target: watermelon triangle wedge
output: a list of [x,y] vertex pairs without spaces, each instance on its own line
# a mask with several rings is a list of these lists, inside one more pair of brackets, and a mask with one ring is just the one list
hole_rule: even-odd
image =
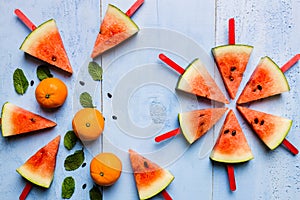
[[250,56],[252,52],[253,48],[252,46],[237,44],[235,45],[225,45],[216,47],[212,49],[212,52],[217,65],[219,71],[223,80],[225,86],[231,99],[234,99],[238,90],[240,84],[242,80],[244,72],[248,63]]
[[46,145],[40,149],[32,156],[21,166],[16,170],[19,174],[29,181],[33,183],[42,187],[49,188],[53,179],[56,163],[56,158],[59,147],[60,140],[61,136],[58,136],[55,138]]
[[247,103],[253,101],[265,98],[286,92],[290,90],[289,85],[285,76],[281,70],[275,62],[266,56],[261,59],[256,68],[252,74],[236,103],[240,104]]
[[189,65],[185,70],[183,74],[179,77],[177,84],[176,89],[202,97],[215,101],[228,104],[229,102],[223,94],[219,87],[218,87],[216,83],[207,70],[204,64],[198,58],[189,64]]
[[236,106],[242,115],[260,139],[272,150],[273,150],[281,144],[285,138],[289,131],[292,125],[292,120],[285,118],[277,116],[263,112],[258,111],[244,107],[240,106]]
[[201,137],[216,124],[225,113],[228,109],[229,108],[209,108],[207,109],[195,110],[187,112],[181,113],[178,115],[181,131],[188,142],[191,144]]
[[22,50],[26,53],[30,55],[65,71],[71,74],[73,71],[66,52],[58,29],[56,23],[54,19],[50,19],[40,25],[29,34],[25,39],[22,44],[20,48]]
[[231,109],[227,115],[224,123],[222,127],[218,138],[214,146],[210,156],[211,159],[218,162],[229,163],[238,163],[247,161],[253,159],[253,155],[249,145],[240,125],[233,111]]
[[96,39],[91,57],[94,58],[119,44],[128,39],[132,36],[136,34],[139,30],[138,26],[135,24],[133,20],[118,8],[116,6],[109,4],[105,15],[100,27],[100,31]]
[[22,134],[35,131],[53,127],[56,126],[56,123],[37,114],[31,112],[15,105],[9,102],[7,102],[3,105],[2,109],[1,118],[1,122],[2,136],[4,137]]
[[140,199],[148,199],[156,195],[161,192],[173,181],[174,177],[169,171],[160,167],[160,166],[146,158],[134,151],[130,149],[129,152],[131,164],[133,170],[134,176],[135,181],[139,196]]

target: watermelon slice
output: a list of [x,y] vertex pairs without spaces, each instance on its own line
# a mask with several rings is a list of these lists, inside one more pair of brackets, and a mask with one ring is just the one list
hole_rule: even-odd
[[219,71],[221,75],[226,88],[231,99],[234,99],[238,90],[240,84],[242,80],[244,72],[248,63],[253,48],[252,46],[244,45],[240,45],[236,44],[238,45],[229,45],[219,46],[212,49],[212,52],[217,65]]
[[152,197],[156,195],[162,191],[173,181],[174,177],[168,170],[162,168],[153,162],[134,151],[130,149],[129,151],[131,164],[134,174],[135,181],[139,196],[140,199],[147,199]]
[[237,106],[238,109],[254,131],[265,144],[272,150],[279,146],[282,142],[288,133],[292,125],[292,120],[285,118],[273,115],[258,111],[250,109],[245,107]]
[[227,108],[207,108],[209,109],[195,110],[189,112],[179,113],[178,118],[179,116],[179,122],[181,130],[181,131],[188,142],[191,144],[204,135],[208,130],[212,128],[212,127],[224,114],[227,110]]
[[41,60],[59,68],[67,72],[72,74],[73,71],[66,53],[61,37],[54,19],[50,19],[39,26],[35,29],[26,37],[21,46],[20,49],[34,57],[35,57]]
[[61,136],[58,136],[55,138],[42,148],[39,150],[31,157],[21,166],[16,170],[19,174],[29,181],[33,183],[42,187],[49,188],[51,183],[53,179],[56,163],[56,158],[59,146]]
[[227,115],[224,123],[221,129],[220,134],[213,149],[211,153],[210,158],[215,161],[227,163],[238,163],[247,161],[253,159],[253,155],[251,150],[248,144],[245,136],[233,111],[231,109]]
[[139,30],[138,26],[134,23],[134,21],[119,9],[116,6],[109,4],[107,10],[100,28],[100,31],[96,39],[91,57],[94,58],[106,51],[121,43],[137,33]]
[[22,108],[15,105],[9,102],[7,102],[3,105],[2,110],[1,121],[2,125],[1,127],[2,131],[2,135],[5,137],[31,132],[44,129],[49,128],[56,126],[56,123],[50,120],[40,116]]
[[239,104],[245,103],[264,98],[279,94],[290,90],[288,83],[285,76],[279,67],[268,57],[263,57],[254,71],[246,85],[239,98],[237,102]]
[[202,97],[206,98],[223,103],[229,103],[229,102],[223,94],[212,77],[211,77],[203,63],[197,57],[185,70],[185,71],[180,77],[177,84],[176,89]]

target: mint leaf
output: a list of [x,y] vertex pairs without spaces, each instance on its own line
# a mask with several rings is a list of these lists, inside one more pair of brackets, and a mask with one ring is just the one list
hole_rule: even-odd
[[93,104],[92,98],[90,94],[87,92],[83,92],[80,96],[80,105],[81,103],[82,107],[87,108],[94,108],[95,106]]
[[26,77],[21,69],[18,68],[14,71],[13,76],[13,82],[15,90],[17,93],[23,95],[26,91],[29,85],[29,83]]
[[99,64],[93,61],[89,63],[88,67],[88,71],[91,76],[94,79],[92,80],[98,81],[102,80],[102,75],[103,71]]
[[63,182],[62,185],[62,191],[61,195],[63,199],[70,199],[72,196],[75,190],[75,181],[73,177],[66,177]]
[[76,170],[76,169],[80,167],[84,160],[84,154],[83,150],[84,149],[75,151],[75,153],[68,156],[67,157],[64,162],[64,164],[65,170],[70,171]]
[[69,131],[65,134],[64,139],[64,146],[69,150],[70,150],[75,146],[78,139],[74,132],[75,131]]
[[102,200],[102,194],[98,187],[94,185],[93,187],[89,192],[90,200]]
[[53,77],[53,76],[50,71],[48,67],[49,66],[44,65],[40,65],[40,67],[39,65],[36,72],[37,74],[37,76],[40,81],[44,79]]

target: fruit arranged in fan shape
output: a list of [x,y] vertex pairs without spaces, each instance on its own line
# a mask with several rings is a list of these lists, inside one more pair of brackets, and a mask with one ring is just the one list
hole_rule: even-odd
[[39,150],[32,156],[21,166],[17,169],[16,170],[19,174],[29,181],[33,183],[42,187],[49,188],[53,179],[56,163],[56,158],[59,147],[60,140],[60,136],[58,136],[55,138],[46,145]]
[[189,93],[212,100],[227,104],[229,102],[223,94],[219,87],[218,87],[216,83],[207,70],[205,66],[200,60],[201,59],[195,59],[185,70],[185,71],[179,78],[177,84],[176,89]]
[[238,90],[240,84],[242,80],[244,72],[248,63],[251,54],[253,49],[253,46],[237,44],[235,45],[225,45],[216,47],[212,49],[212,52],[217,66],[223,80],[224,84],[231,99],[234,99]]
[[273,150],[280,145],[285,138],[289,131],[292,125],[292,120],[285,118],[266,113],[240,106],[236,106],[242,115],[246,120],[253,130],[262,141],[272,150]]
[[71,74],[73,71],[66,52],[59,32],[56,23],[54,19],[50,19],[39,26],[35,29],[26,37],[21,46],[20,49],[34,57],[39,59],[50,64],[59,68]]
[[218,162],[229,163],[238,163],[245,162],[254,158],[252,152],[240,125],[233,111],[231,109],[227,115],[223,125],[220,131],[219,136],[214,146],[210,156],[211,159]]
[[135,24],[133,20],[120,10],[120,9],[113,5],[109,4],[105,15],[101,25],[99,34],[98,34],[96,39],[91,57],[94,58],[119,44],[128,39],[137,33],[139,30],[138,26]]
[[162,191],[173,181],[174,177],[169,171],[160,167],[160,166],[146,158],[134,151],[130,149],[129,152],[131,164],[133,170],[134,176],[135,181],[139,196],[140,199],[148,199],[156,195]]
[[207,109],[195,110],[187,112],[179,113],[178,117],[181,130],[181,131],[188,142],[191,144],[197,140],[201,137],[216,124],[225,113],[228,109],[226,108],[209,108]]
[[44,129],[49,128],[56,126],[56,123],[37,114],[31,112],[13,104],[9,102],[5,102],[2,108],[1,119],[2,126],[1,124],[2,134],[2,136],[6,137],[9,136],[17,135],[25,133],[27,133]]
[[110,186],[114,184],[119,178],[121,174],[122,170],[122,163],[120,159],[114,154],[109,152],[102,152],[95,156],[92,160],[90,164],[90,174],[92,178],[95,183],[101,186]]
[[242,92],[237,102],[239,104],[247,103],[252,101],[261,99],[282,93],[290,90],[288,83],[285,76],[279,67],[270,58],[266,56],[261,59]]

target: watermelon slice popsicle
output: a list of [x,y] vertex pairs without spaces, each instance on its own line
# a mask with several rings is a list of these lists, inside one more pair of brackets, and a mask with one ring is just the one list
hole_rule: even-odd
[[43,23],[37,27],[29,20],[21,10],[15,9],[15,13],[20,20],[32,31],[25,39],[19,49],[22,50],[26,53],[34,57],[58,68],[70,74],[74,73],[73,72],[71,65],[64,47],[63,42],[56,24],[55,20],[51,19]]
[[118,45],[131,37],[136,34],[139,30],[138,26],[134,22],[131,18],[134,14],[144,2],[144,0],[137,0],[127,11],[126,13],[122,12],[118,7],[109,4],[107,8],[106,13],[100,27],[100,31],[96,39],[91,57],[94,58],[100,55],[106,51]]

